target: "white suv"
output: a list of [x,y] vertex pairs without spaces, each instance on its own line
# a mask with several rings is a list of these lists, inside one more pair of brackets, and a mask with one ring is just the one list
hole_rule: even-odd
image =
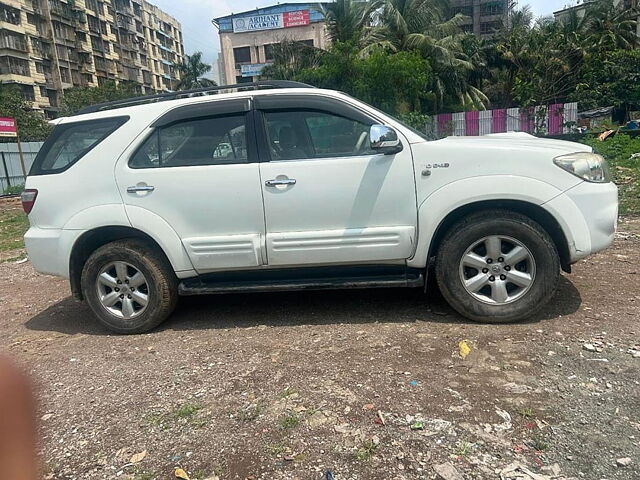
[[556,289],[560,268],[568,272],[572,263],[611,244],[617,219],[617,187],[610,181],[606,162],[585,145],[512,133],[431,141],[384,113],[342,93],[289,82],[262,82],[199,91],[171,93],[89,107],[78,115],[60,119],[35,160],[22,199],[32,225],[24,238],[31,261],[38,271],[69,278],[74,296],[86,300],[102,324],[119,333],[145,332],[169,317],[180,295],[281,290],[357,287],[424,287],[428,269],[433,263],[439,287],[450,305],[467,318],[491,323],[526,319],[548,301]]

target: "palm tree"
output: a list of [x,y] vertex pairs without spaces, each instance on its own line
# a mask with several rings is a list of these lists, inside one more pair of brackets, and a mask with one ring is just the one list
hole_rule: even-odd
[[363,39],[366,29],[371,26],[375,13],[383,4],[383,0],[370,0],[366,1],[350,0],[337,0],[331,3],[325,4],[320,8],[326,19],[327,31],[329,37],[333,43],[339,42],[360,45]]
[[617,4],[612,0],[597,0],[587,7],[585,17],[588,34],[587,40],[589,45],[599,51],[619,49],[632,49],[640,46],[640,41],[637,32],[637,19],[640,14],[639,8],[624,8],[624,1]]
[[273,60],[271,64],[264,67],[261,73],[261,77],[267,79],[294,80],[301,71],[308,68],[314,68],[319,66],[322,57],[325,52],[322,50],[298,41],[285,39],[278,44],[273,45],[272,52]]
[[476,87],[469,82],[469,74],[474,70],[474,64],[465,53],[462,42],[466,35],[461,28],[468,18],[458,13],[451,17],[450,13],[451,9],[448,0],[386,0],[378,18],[377,25],[366,38],[367,45],[363,50],[364,55],[377,47],[393,52],[404,50],[417,50],[432,61],[433,79],[431,87],[434,91],[436,100],[434,110],[440,110],[447,98],[454,98],[464,108],[484,108],[488,102],[487,97]]
[[522,29],[529,30],[533,22],[534,16],[530,6],[526,5],[520,9],[516,9],[516,4],[514,1],[509,7],[509,15],[510,13],[509,24],[505,27],[509,31],[516,29]]
[[177,65],[178,70],[180,74],[180,79],[176,87],[177,90],[186,90],[200,88],[212,87],[217,85],[215,81],[202,76],[211,70],[211,66],[202,61],[202,52],[196,52],[191,55],[185,55],[185,61]]

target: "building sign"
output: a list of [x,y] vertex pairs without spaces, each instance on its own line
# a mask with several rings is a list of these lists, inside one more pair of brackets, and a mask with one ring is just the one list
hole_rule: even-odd
[[17,137],[17,129],[16,122],[14,118],[4,117],[0,117],[0,137]]
[[234,33],[239,33],[266,30],[285,28],[308,25],[309,23],[309,10],[300,10],[296,11],[282,13],[257,15],[233,19],[233,29]]
[[309,10],[298,10],[300,11],[286,12],[283,15],[283,22],[285,28],[308,25],[310,21]]
[[259,76],[265,66],[270,65],[270,63],[260,63],[256,64],[247,64],[241,65],[241,77],[248,77]]

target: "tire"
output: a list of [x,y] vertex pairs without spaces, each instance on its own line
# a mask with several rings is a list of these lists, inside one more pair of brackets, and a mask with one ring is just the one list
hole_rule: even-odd
[[[555,292],[559,278],[560,270],[559,256],[553,240],[540,225],[524,215],[509,211],[496,209],[474,213],[455,224],[445,236],[436,255],[436,276],[441,292],[452,308],[468,319],[485,323],[500,323],[520,321],[532,316],[548,302]],[[499,251],[498,258],[492,258]]]
[[91,254],[84,266],[81,278],[81,285],[84,297],[99,321],[111,331],[122,334],[135,334],[151,330],[168,318],[175,308],[178,297],[178,281],[164,254],[141,240],[127,239],[112,242],[101,247]]

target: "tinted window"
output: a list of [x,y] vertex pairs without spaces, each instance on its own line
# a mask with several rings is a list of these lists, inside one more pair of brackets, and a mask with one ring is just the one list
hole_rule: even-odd
[[235,64],[243,63],[251,63],[251,54],[250,47],[238,47],[233,49]]
[[313,110],[305,111],[288,111],[279,111],[265,112],[268,141],[273,160],[305,159],[364,155],[375,154],[370,148],[369,139],[369,133],[370,123],[347,118],[331,113]]
[[248,163],[245,124],[245,115],[238,115],[213,117],[182,121],[155,130],[153,134],[147,139],[130,160],[129,165],[133,168],[170,167]]
[[62,172],[79,160],[91,150],[110,135],[129,119],[127,117],[114,117],[104,119],[57,125],[37,155],[30,173],[32,175],[36,175]]

